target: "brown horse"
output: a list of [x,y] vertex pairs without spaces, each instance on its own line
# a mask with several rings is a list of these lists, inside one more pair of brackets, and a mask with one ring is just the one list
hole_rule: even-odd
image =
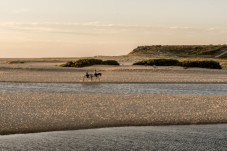
[[102,75],[102,73],[97,73],[95,69],[95,71],[94,76],[97,77],[95,78],[100,80],[100,79]]
[[89,79],[92,81],[93,79],[94,74],[93,76],[93,74],[89,74],[87,71],[86,73],[83,77],[83,81],[86,79],[84,78]]

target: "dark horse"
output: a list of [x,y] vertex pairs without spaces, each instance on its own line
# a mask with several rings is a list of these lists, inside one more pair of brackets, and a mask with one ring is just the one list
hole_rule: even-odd
[[97,77],[95,78],[100,80],[100,79],[102,75],[102,73],[97,73],[95,69],[95,71],[94,76]]
[[85,79],[90,79],[92,82],[94,76],[95,78],[96,76],[96,80],[99,79],[99,82],[102,75],[102,73],[97,73],[95,69],[95,73],[93,74],[89,74],[87,71],[86,73],[83,77],[83,81],[85,81]]
[[91,79],[92,82],[92,80],[94,75],[92,74],[88,74],[88,73],[87,71],[83,78],[83,82],[85,78],[87,79]]

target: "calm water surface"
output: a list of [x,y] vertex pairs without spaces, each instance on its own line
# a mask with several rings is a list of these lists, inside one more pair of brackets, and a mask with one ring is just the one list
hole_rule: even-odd
[[76,84],[58,84],[36,83],[0,83],[0,91],[6,91],[29,92],[63,92],[86,93],[92,93],[115,94],[187,94],[206,95],[223,96],[227,96],[227,84],[111,84],[96,83]]
[[134,151],[179,151],[183,150],[188,151],[216,151],[227,151],[227,125],[191,125],[189,126],[167,126],[135,127],[113,128],[82,130],[62,132],[54,132],[22,135],[0,136],[0,150],[15,151],[15,150],[28,151],[45,151],[54,150],[65,151],[63,150],[72,151],[76,151],[74,150],[83,151],[92,150],[105,151],[109,150],[114,151],[123,151],[127,150]]

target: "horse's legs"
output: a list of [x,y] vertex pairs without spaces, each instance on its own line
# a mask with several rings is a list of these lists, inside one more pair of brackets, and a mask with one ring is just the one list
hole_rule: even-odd
[[98,79],[100,82],[100,76],[98,74],[96,77],[96,81]]
[[86,74],[83,78],[83,83],[85,80],[85,78],[87,78]]
[[96,75],[96,80],[99,79],[98,75],[97,77]]

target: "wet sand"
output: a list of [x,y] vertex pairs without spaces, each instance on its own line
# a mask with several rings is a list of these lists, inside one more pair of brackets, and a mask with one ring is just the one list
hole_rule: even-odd
[[1,150],[8,151],[22,150],[25,151],[38,151],[61,150],[73,151],[100,150],[102,151],[111,150],[121,151],[130,150],[136,151],[141,150],[153,151],[161,150],[159,151],[174,150],[195,150],[199,151],[216,150],[227,150],[227,137],[226,139],[227,131],[227,125],[193,125],[189,126],[166,126],[138,127],[116,128],[93,129],[87,130],[82,130],[62,132],[53,132],[34,134],[18,135],[4,136],[0,137],[0,146]]

